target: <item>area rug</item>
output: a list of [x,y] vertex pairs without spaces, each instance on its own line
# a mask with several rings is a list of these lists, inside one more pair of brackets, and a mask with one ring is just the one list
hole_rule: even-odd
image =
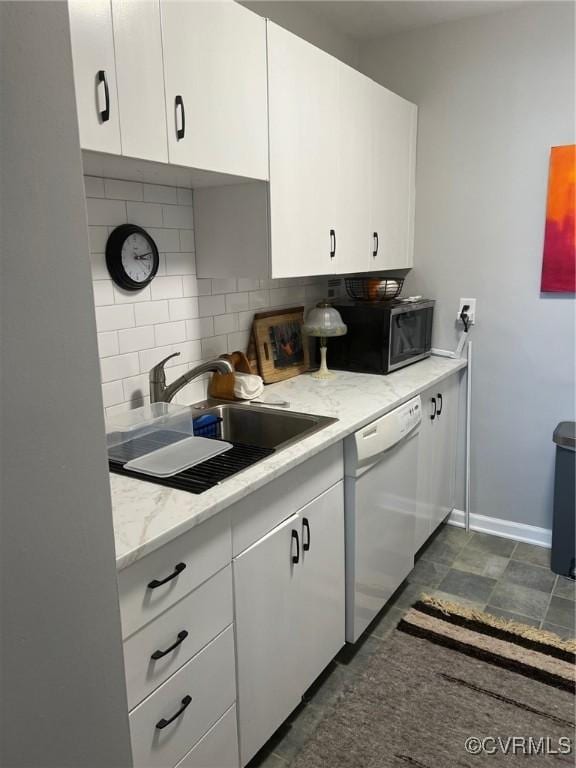
[[432,598],[424,598],[413,606],[371,659],[364,674],[339,697],[295,759],[290,768],[474,768],[478,766],[522,765],[531,767],[557,765],[574,766],[574,669],[576,645],[555,635]]

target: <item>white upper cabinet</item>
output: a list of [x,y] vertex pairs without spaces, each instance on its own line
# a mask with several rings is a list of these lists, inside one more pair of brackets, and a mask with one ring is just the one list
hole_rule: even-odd
[[415,167],[417,110],[416,106],[379,85],[372,83],[372,168],[371,207],[373,247],[371,253],[370,270],[381,270],[411,267],[413,263],[413,240],[415,189]]
[[370,227],[372,142],[372,82],[360,73],[344,64],[338,63],[339,75],[339,106],[338,127],[339,133],[337,154],[339,158],[337,234],[337,273],[363,272],[368,269],[368,256],[371,245]]
[[282,277],[336,273],[339,259],[339,246],[336,228],[338,193],[339,140],[338,61],[272,22],[268,22],[269,133],[270,145],[270,233],[273,277]]
[[161,0],[161,11],[169,161],[175,164],[259,179],[268,179],[267,93],[265,20],[230,0],[221,0],[186,2],[182,0]]
[[162,47],[159,0],[112,0],[112,8],[122,151],[122,155],[167,163],[168,157],[162,53]]
[[112,16],[110,0],[70,0],[69,7],[75,86],[81,146],[85,149],[115,154],[120,154],[121,147]]

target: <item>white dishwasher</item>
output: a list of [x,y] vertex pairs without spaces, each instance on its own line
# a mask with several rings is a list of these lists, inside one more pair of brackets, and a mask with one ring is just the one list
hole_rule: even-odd
[[419,426],[421,422],[421,400],[418,396],[356,432],[344,440],[345,474],[346,581],[346,641],[355,642],[413,568],[415,543],[416,498]]

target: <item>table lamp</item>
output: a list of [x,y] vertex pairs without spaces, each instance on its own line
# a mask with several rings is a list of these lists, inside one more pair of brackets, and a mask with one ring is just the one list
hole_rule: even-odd
[[328,370],[326,361],[327,351],[327,338],[344,335],[347,331],[347,327],[343,322],[339,312],[335,309],[326,301],[322,301],[309,311],[303,329],[304,333],[310,336],[319,337],[320,341],[321,364],[319,369],[311,375],[318,379],[328,379],[334,377],[334,374]]

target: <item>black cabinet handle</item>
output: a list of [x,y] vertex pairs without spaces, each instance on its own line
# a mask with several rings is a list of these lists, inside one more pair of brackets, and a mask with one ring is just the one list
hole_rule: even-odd
[[165,578],[161,580],[154,579],[147,585],[149,589],[154,589],[167,583],[175,578],[186,568],[186,564],[181,562],[176,565],[173,572]]
[[331,229],[330,232],[330,257],[332,260],[335,256],[336,252],[336,234],[334,229]]
[[185,630],[183,630],[177,634],[177,640],[169,647],[165,651],[157,650],[151,655],[151,660],[158,660],[162,658],[174,650],[185,640],[189,633]]
[[109,89],[105,70],[99,70],[97,74],[98,83],[104,83],[105,103],[105,108],[99,113],[101,122],[105,122],[109,120],[110,116],[110,100]]
[[295,540],[296,542],[296,554],[292,556],[292,564],[299,564],[300,554],[300,546],[298,534],[296,530],[292,530],[291,535],[291,542]]
[[162,730],[176,719],[182,714],[192,701],[192,696],[186,695],[181,701],[182,706],[180,708],[171,718],[167,719],[163,718],[159,720],[155,727],[160,730]]
[[439,407],[437,413],[438,418],[441,415],[443,406],[443,401],[442,394],[440,393],[438,393],[437,398],[438,396],[439,403]]
[[[303,551],[310,551],[310,544],[311,540],[309,520],[304,516],[302,526],[303,524],[303,532],[302,536],[303,542]],[[304,537],[304,530],[307,534],[306,540]]]
[[[184,138],[185,134],[185,111],[183,99],[181,95],[177,95],[175,98],[175,109],[176,131],[176,137],[178,141]],[[181,119],[180,128],[178,128],[178,111],[180,108]]]
[[374,258],[377,256],[379,247],[379,241],[378,232],[374,232],[373,234],[374,242],[374,247],[373,254],[372,254]]
[[430,417],[431,421],[435,419],[437,415],[437,411],[436,398],[432,397],[434,398],[431,398],[431,401],[434,407],[434,409],[432,414]]

